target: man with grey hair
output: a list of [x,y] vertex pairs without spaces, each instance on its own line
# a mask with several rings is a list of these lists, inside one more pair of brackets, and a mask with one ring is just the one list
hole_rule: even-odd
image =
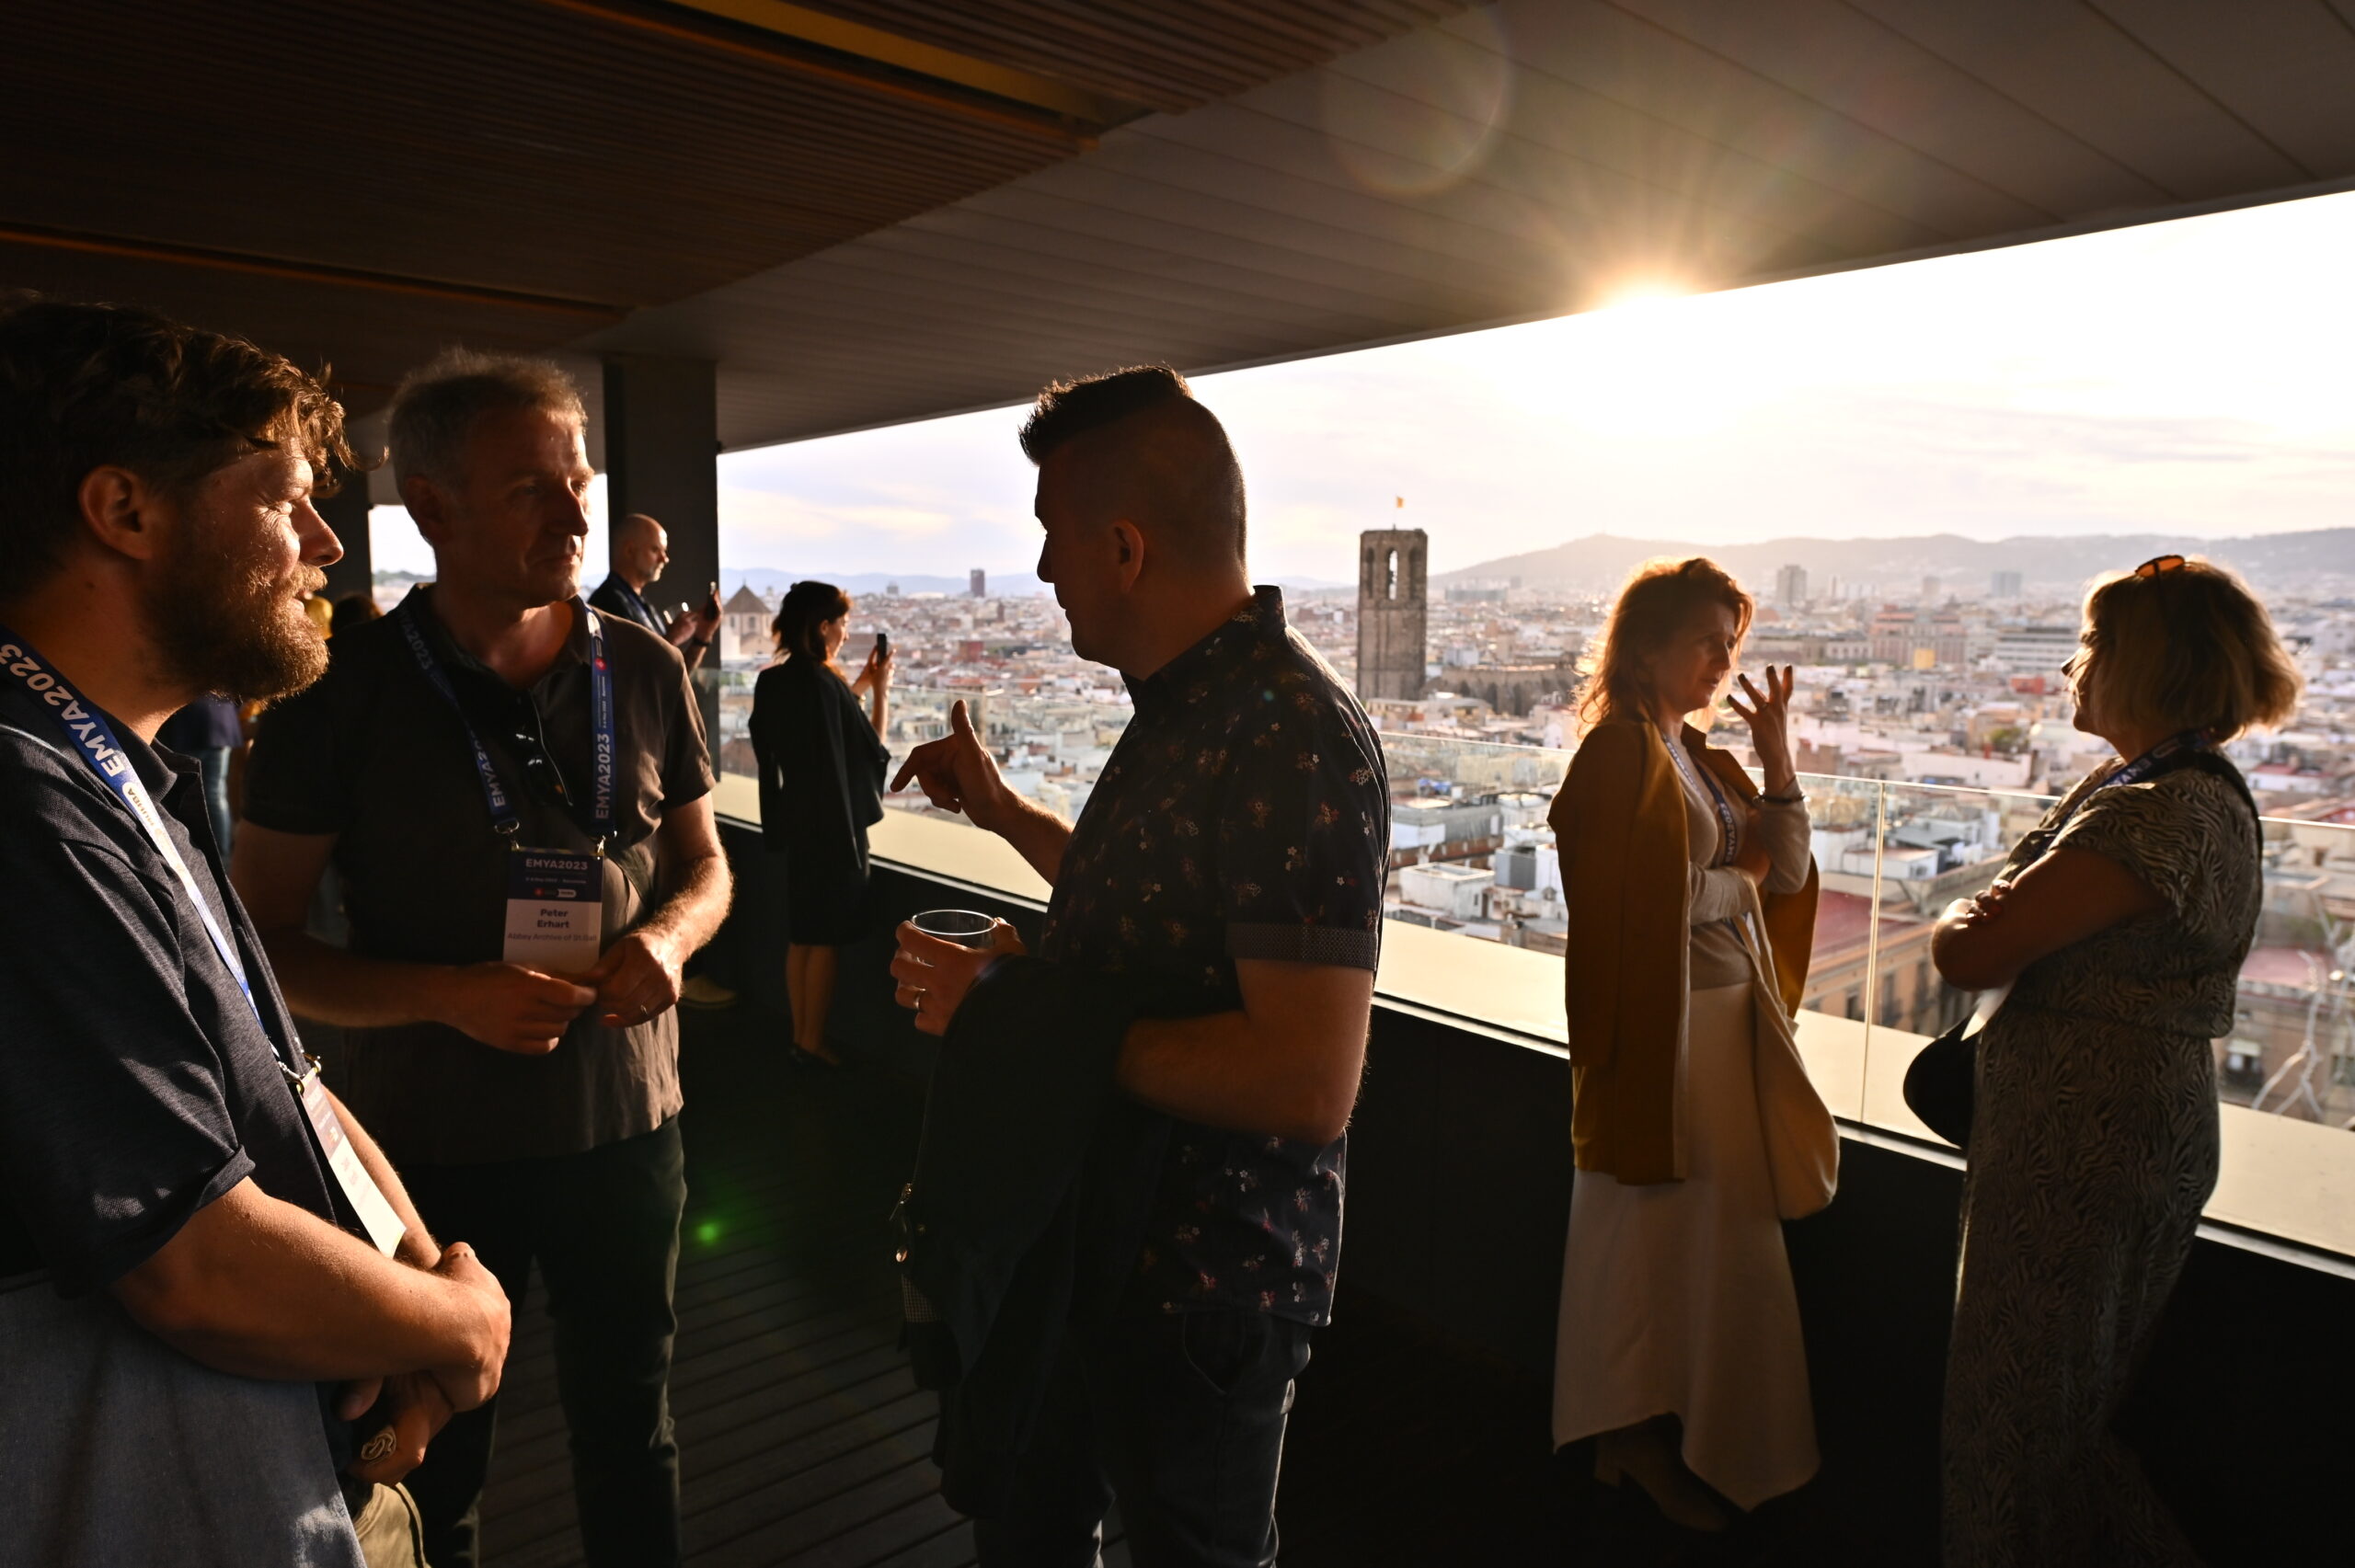
[[716,583],[708,589],[703,605],[683,612],[665,624],[645,593],[661,576],[670,560],[667,531],[658,520],[639,512],[624,517],[613,532],[612,570],[588,601],[593,608],[637,622],[678,647],[690,670],[699,667],[715,639],[721,614]]
[[[519,1306],[534,1261],[548,1291],[585,1551],[592,1564],[675,1564],[680,1555],[676,1455],[666,1396],[683,1177],[676,1013],[684,963],[718,927],[730,893],[708,795],[713,780],[690,679],[675,648],[631,621],[593,612],[578,595],[589,468],[579,395],[558,369],[529,360],[453,353],[407,378],[389,414],[395,476],[439,569],[392,614],[339,636],[320,683],[266,715],[253,752],[233,873],[296,1011],[350,1031],[349,1098],[374,1127],[430,1225],[468,1237]],[[477,1562],[476,1510],[492,1448],[488,1406],[453,1422],[412,1480],[437,1568]],[[352,935],[348,952],[305,934],[306,910],[330,859],[341,874]]]

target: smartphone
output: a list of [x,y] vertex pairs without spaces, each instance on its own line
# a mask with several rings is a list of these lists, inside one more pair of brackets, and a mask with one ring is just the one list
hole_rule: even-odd
[[890,640],[888,631],[879,631],[876,635],[874,646],[876,657],[879,660],[890,657]]

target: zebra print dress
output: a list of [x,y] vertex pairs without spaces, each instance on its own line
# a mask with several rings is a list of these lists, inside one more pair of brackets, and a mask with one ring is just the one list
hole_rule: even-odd
[[2052,847],[2092,851],[2126,865],[2165,898],[2165,910],[2109,928],[2028,966],[1983,1034],[1964,1201],[1962,1254],[1944,1408],[1946,1568],[2062,1568],[2195,1563],[2199,1561],[2109,1424],[2189,1253],[2198,1219],[2217,1176],[2219,1128],[2211,1040],[2232,1030],[2238,970],[2252,941],[2261,899],[2261,874],[2247,807],[2228,781],[2189,768],[2092,794],[2118,763],[2098,771],[2047,818],[2048,824],[2085,799]]

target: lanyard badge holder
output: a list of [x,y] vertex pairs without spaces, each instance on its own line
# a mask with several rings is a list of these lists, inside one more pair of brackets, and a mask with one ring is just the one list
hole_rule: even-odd
[[547,974],[576,975],[593,967],[600,955],[603,921],[603,857],[614,832],[615,739],[613,687],[599,614],[584,608],[591,646],[590,670],[593,758],[592,830],[597,843],[592,852],[524,846],[520,840],[520,816],[445,672],[405,602],[395,613],[419,669],[455,713],[468,740],[493,827],[510,844],[502,960]]
[[[0,627],[0,666],[55,715],[75,753],[135,819],[172,872],[200,919],[215,953],[232,975],[266,1038],[270,1038],[238,949],[198,889],[189,867],[164,827],[162,815],[105,719],[20,639]],[[350,1142],[320,1078],[318,1060],[293,1042],[281,1047],[273,1037],[273,1057],[304,1110],[323,1157],[374,1245],[389,1257],[405,1233],[405,1226],[375,1184]]]

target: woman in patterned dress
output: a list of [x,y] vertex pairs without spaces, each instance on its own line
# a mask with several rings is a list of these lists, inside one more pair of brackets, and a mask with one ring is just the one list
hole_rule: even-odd
[[2262,608],[2229,573],[2171,555],[2096,587],[2085,602],[2080,651],[2069,664],[2076,726],[2117,749],[2018,846],[1988,894],[1950,906],[1935,933],[1933,956],[1948,982],[1969,990],[2012,989],[1982,1036],[1964,1201],[1962,1253],[1944,1410],[1946,1568],[2109,1568],[2199,1561],[2109,1425],[2185,1261],[2217,1172],[2219,1127],[2211,1042],[2233,1024],[2237,973],[2253,938],[2262,896],[2257,830],[2244,784],[2212,749],[2250,725],[2277,723],[2292,713],[2300,682]]
[[[1576,1167],[1559,1309],[1553,1424],[1557,1447],[1594,1437],[1598,1480],[1633,1479],[1675,1524],[1710,1531],[1811,1477],[1819,1463],[1797,1299],[1785,1246],[1758,1068],[1762,1051],[1786,1050],[1811,940],[1815,898],[1808,814],[1793,769],[1787,727],[1790,670],[1741,679],[1733,709],[1749,725],[1766,782],[1763,796],[1727,752],[1708,746],[1687,715],[1706,715],[1728,682],[1752,601],[1711,561],[1651,562],[1621,592],[1580,707],[1588,727],[1552,812],[1572,926],[1566,956]],[[1829,1113],[1821,1116],[1822,1160],[1837,1163]]]

